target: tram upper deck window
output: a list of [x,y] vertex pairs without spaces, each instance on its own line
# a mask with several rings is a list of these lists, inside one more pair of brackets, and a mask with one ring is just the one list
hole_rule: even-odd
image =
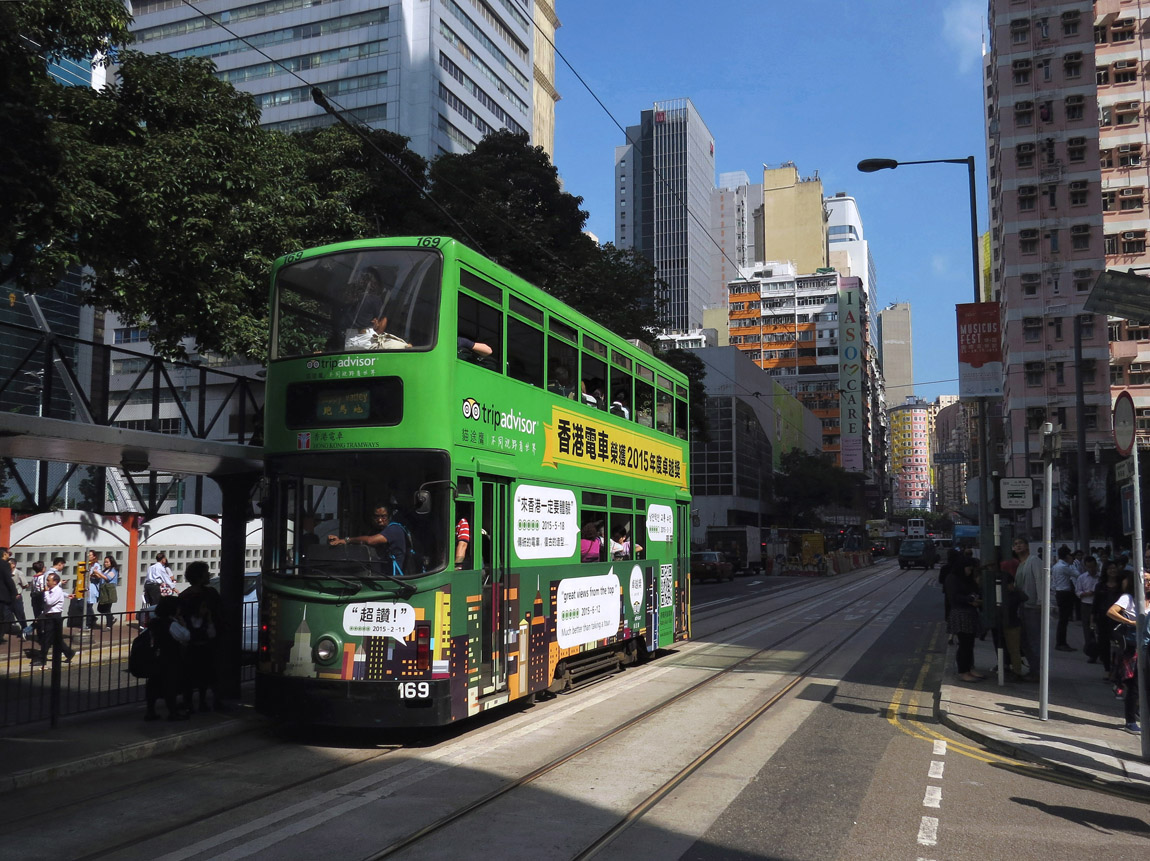
[[286,265],[278,271],[275,284],[271,355],[275,359],[324,353],[430,349],[436,343],[442,262],[439,252],[419,249],[378,248],[346,251],[314,257]]

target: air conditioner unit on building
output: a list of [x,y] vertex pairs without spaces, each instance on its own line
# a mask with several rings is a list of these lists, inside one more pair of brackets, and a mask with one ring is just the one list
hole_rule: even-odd
[[1122,145],[1117,148],[1119,153],[1128,153],[1132,151],[1132,145]]
[[1130,68],[1134,66],[1134,62],[1127,60],[1119,60],[1114,63],[1114,68],[1120,70],[1126,69]]
[[1120,196],[1124,197],[1141,196],[1141,189],[1135,188],[1124,188],[1119,192]]
[[1134,240],[1138,238],[1138,233],[1131,231],[1122,233],[1122,240]]
[[1089,225],[1080,224],[1078,225],[1073,225],[1071,228],[1071,233],[1080,235],[1089,233],[1090,229]]

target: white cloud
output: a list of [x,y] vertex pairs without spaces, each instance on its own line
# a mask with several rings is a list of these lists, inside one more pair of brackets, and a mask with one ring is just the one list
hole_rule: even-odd
[[931,267],[934,274],[938,276],[949,274],[950,268],[949,258],[945,255],[941,254],[936,254],[931,256]]
[[952,0],[943,10],[943,39],[955,51],[958,62],[959,73],[966,74],[977,68],[982,52],[983,22],[987,6],[982,0]]

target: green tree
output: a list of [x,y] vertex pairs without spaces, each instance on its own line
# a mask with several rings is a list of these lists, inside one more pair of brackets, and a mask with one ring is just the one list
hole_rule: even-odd
[[200,349],[263,357],[267,340],[266,277],[273,259],[297,247],[316,191],[303,179],[304,155],[289,137],[259,128],[259,113],[251,97],[216,79],[209,60],[124,52],[117,82],[99,92],[77,87],[58,87],[49,94],[57,136],[65,143],[54,237],[16,279],[31,292],[49,287],[66,267],[85,264],[96,273],[85,281],[88,302],[115,311],[132,324],[149,322],[156,350],[168,356],[181,354],[180,338],[193,334]]
[[1,284],[31,264],[40,248],[57,238],[59,222],[58,202],[62,189],[58,175],[68,153],[46,106],[53,91],[59,88],[48,75],[48,63],[66,59],[85,64],[127,42],[130,16],[122,0],[25,0],[0,4],[0,116],[4,116],[4,130],[0,138],[0,276]]
[[791,525],[813,526],[819,524],[818,509],[826,505],[849,506],[853,504],[862,482],[862,475],[847,472],[834,464],[832,455],[822,452],[812,453],[798,449],[793,449],[780,456],[780,470],[775,479],[776,510],[785,513]]

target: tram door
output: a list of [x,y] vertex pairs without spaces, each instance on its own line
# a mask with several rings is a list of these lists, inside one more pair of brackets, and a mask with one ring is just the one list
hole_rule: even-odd
[[506,639],[504,635],[507,572],[510,561],[511,509],[510,480],[480,474],[481,496],[481,512],[479,542],[483,575],[480,629],[480,672],[479,691],[481,696],[506,689]]

